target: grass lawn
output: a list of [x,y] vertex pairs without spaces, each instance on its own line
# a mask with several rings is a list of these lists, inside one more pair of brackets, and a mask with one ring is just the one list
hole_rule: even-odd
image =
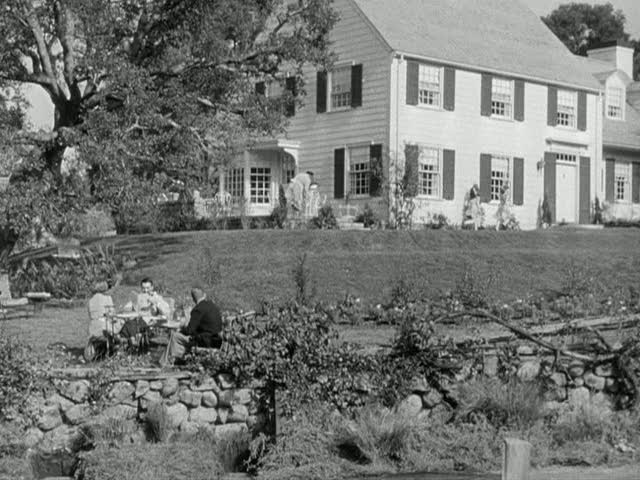
[[[124,284],[116,289],[114,296],[117,305],[125,303],[142,277],[151,276],[163,291],[177,297],[185,296],[193,283],[206,283],[207,269],[219,270],[219,276],[213,295],[225,309],[255,309],[262,299],[288,299],[294,295],[295,287],[291,272],[300,254],[307,253],[310,276],[319,300],[336,301],[351,293],[370,303],[386,302],[395,283],[400,279],[418,282],[428,296],[453,287],[465,270],[471,268],[480,273],[492,272],[496,277],[492,293],[496,299],[510,300],[546,289],[560,288],[571,263],[583,266],[607,285],[640,286],[640,231],[633,229],[608,229],[601,231],[557,229],[548,231],[518,232],[423,231],[407,232],[379,231],[218,231],[118,237],[104,241],[116,244],[119,252],[128,254],[138,260],[138,266],[126,272]],[[0,328],[11,334],[19,334],[32,345],[44,348],[51,343],[62,342],[71,347],[83,347],[87,337],[87,307],[70,308],[46,308],[42,315],[27,319],[0,321]],[[364,332],[358,330],[345,332],[347,338],[370,339],[369,344],[385,343],[391,337],[392,329],[388,331]]]

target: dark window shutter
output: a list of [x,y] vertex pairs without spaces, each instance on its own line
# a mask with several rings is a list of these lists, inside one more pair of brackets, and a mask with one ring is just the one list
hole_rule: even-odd
[[345,167],[345,148],[339,149],[334,149],[334,198],[339,199],[344,198],[345,191],[344,187]]
[[295,99],[297,95],[297,83],[295,77],[287,77],[285,81],[285,89],[290,93],[291,97],[287,102],[285,109],[285,115],[288,117],[295,116]]
[[481,81],[481,116],[491,116],[491,108],[492,86],[492,76],[488,74],[483,74]]
[[371,145],[370,150],[370,183],[369,187],[370,196],[380,196],[382,193],[383,170],[382,153],[382,145],[376,144],[378,145]]
[[264,81],[259,81],[255,83],[255,93],[258,95],[262,95],[263,97],[266,93],[266,85]]
[[591,163],[589,157],[580,157],[579,174],[579,224],[587,224],[591,223]]
[[640,163],[632,163],[632,203],[640,203]]
[[446,200],[454,200],[455,184],[455,151],[445,149],[443,152],[443,192],[442,197]]
[[409,105],[418,105],[419,97],[419,63],[414,61],[407,61],[406,95],[406,103]]
[[514,205],[520,206],[524,204],[524,158],[513,158],[513,201]]
[[606,159],[605,184],[605,198],[607,202],[614,202],[615,198],[615,160],[610,158]]
[[351,106],[353,108],[362,106],[362,84],[363,68],[361,63],[357,65],[353,65],[351,69]]
[[480,193],[480,198],[481,202],[489,202],[491,198],[491,192],[490,188],[491,182],[491,154],[480,154],[480,183],[479,187]]
[[514,83],[514,119],[517,121],[525,121],[525,82],[517,79]]
[[557,100],[558,92],[556,87],[548,86],[548,119],[547,121],[549,126],[557,126]]
[[409,197],[415,197],[418,193],[419,160],[420,154],[420,146],[413,144],[407,144],[405,147],[405,167],[402,182],[404,186],[404,194]]
[[321,72],[317,72],[317,78],[316,109],[317,113],[322,113],[326,112],[327,108],[327,72],[323,71]]
[[556,154],[552,152],[545,152],[544,159],[545,159],[544,166],[544,199],[546,200],[549,207],[550,215],[550,222],[555,224],[556,212]]
[[444,85],[443,108],[448,111],[455,111],[455,94],[456,72],[455,68],[445,67],[443,75],[444,77],[443,83]]
[[587,99],[586,92],[580,91],[578,94],[578,107],[577,126],[578,130],[582,131],[586,131],[587,127]]

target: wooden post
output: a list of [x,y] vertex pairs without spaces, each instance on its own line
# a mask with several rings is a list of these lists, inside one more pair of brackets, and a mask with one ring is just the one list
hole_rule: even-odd
[[530,460],[530,454],[532,446],[530,443],[522,440],[506,438],[504,442],[504,454],[502,474],[502,480],[529,480]]

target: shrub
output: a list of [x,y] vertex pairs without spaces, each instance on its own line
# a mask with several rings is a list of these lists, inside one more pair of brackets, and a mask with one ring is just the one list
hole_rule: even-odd
[[270,222],[273,227],[276,227],[281,229],[284,228],[288,213],[287,202],[285,195],[284,187],[280,184],[279,191],[279,202],[272,212],[270,216]]
[[310,228],[321,229],[337,229],[338,227],[337,220],[333,211],[332,206],[327,204],[321,207],[318,213],[317,217],[311,219],[309,223]]
[[37,384],[38,377],[37,372],[33,365],[34,354],[28,346],[15,338],[7,336],[4,332],[0,331],[0,419],[22,412],[25,402]]
[[78,215],[75,224],[73,235],[77,235],[83,238],[101,237],[108,233],[116,230],[115,222],[109,213],[96,207],[92,207],[85,212],[85,213]]
[[525,428],[530,427],[543,418],[543,396],[541,386],[535,382],[522,382],[514,378],[504,383],[496,378],[475,379],[460,386],[460,417],[467,418],[479,414],[484,417],[496,428],[506,427]]
[[454,299],[459,301],[462,306],[466,308],[488,308],[490,301],[490,293],[496,280],[496,276],[492,270],[486,272],[482,272],[470,266],[466,266],[461,276],[457,279],[453,293]]
[[430,229],[437,230],[447,228],[450,226],[450,221],[444,214],[440,213],[438,214],[434,214],[430,215],[424,226],[426,229]]
[[145,430],[149,439],[154,442],[163,442],[167,440],[172,430],[170,419],[169,420],[167,409],[164,404],[158,402],[150,405],[145,418]]
[[293,268],[291,272],[295,287],[295,296],[296,302],[304,305],[308,303],[312,294],[312,284],[311,270],[307,261],[308,260],[307,253],[304,253],[297,257]]
[[365,203],[362,213],[357,216],[354,221],[357,222],[362,222],[365,228],[369,228],[374,227],[380,224],[380,220],[375,213],[368,203]]

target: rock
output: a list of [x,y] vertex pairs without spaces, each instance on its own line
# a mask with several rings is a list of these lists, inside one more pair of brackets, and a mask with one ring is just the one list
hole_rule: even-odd
[[247,407],[244,405],[237,404],[232,406],[228,416],[227,423],[233,423],[246,422],[249,415]]
[[613,378],[606,378],[605,391],[606,391],[610,393],[618,393],[619,389],[619,384],[617,380]]
[[235,382],[232,375],[228,374],[219,374],[216,378],[218,385],[223,389],[231,389],[235,387]]
[[535,352],[534,348],[528,345],[519,345],[517,349],[517,354],[520,356],[531,356],[535,354]]
[[591,397],[589,406],[592,412],[594,412],[601,418],[611,415],[614,412],[615,408],[614,402],[606,394],[602,392],[597,392],[599,393],[594,393]]
[[233,390],[222,390],[218,395],[218,405],[226,407],[230,407],[234,402],[234,394]]
[[109,392],[107,397],[111,402],[115,403],[119,403],[123,402],[127,400],[133,400],[133,396],[135,391],[135,387],[130,383],[125,381],[121,381],[115,383],[111,388]]
[[85,380],[77,380],[79,381],[66,382],[61,386],[60,390],[60,394],[64,397],[76,403],[82,403],[88,400],[89,397],[90,385],[89,381]]
[[253,392],[249,389],[235,389],[233,396],[233,402],[239,404],[244,405],[248,405],[251,401],[253,397]]
[[243,423],[229,423],[231,424],[219,425],[215,426],[215,436],[219,439],[223,439],[226,437],[234,435],[248,432],[248,427]]
[[202,392],[194,392],[190,390],[186,389],[181,391],[179,395],[180,401],[189,407],[196,407],[200,406],[202,398]]
[[206,391],[202,393],[202,397],[201,401],[203,406],[206,407],[213,408],[217,406],[218,404],[218,400],[216,394],[212,391]]
[[550,413],[555,412],[557,412],[563,409],[564,405],[562,402],[556,401],[548,401],[544,403],[544,410]]
[[497,376],[498,372],[499,363],[497,355],[486,355],[483,360],[483,374],[489,377],[493,377]]
[[127,405],[118,404],[106,408],[100,415],[100,416],[108,418],[113,418],[127,420],[131,419],[135,419],[137,415],[137,408]]
[[157,391],[158,391],[162,390],[163,386],[163,382],[158,380],[154,381],[149,382],[149,386],[150,390]]
[[571,362],[568,368],[568,372],[571,377],[575,379],[575,378],[580,377],[584,374],[585,370],[585,367],[583,362],[579,361],[576,360]]
[[608,364],[604,364],[596,366],[595,370],[595,374],[598,376],[603,377],[613,377],[613,365],[609,363]]
[[410,388],[410,392],[417,394],[422,394],[427,393],[432,389],[424,376],[420,377],[416,377],[411,381]]
[[138,380],[135,387],[134,398],[137,399],[141,397],[147,393],[150,389],[150,385],[148,381],[142,380]]
[[218,418],[216,409],[210,408],[201,407],[192,409],[189,413],[189,421],[199,424],[215,423]]
[[178,391],[179,383],[178,378],[169,378],[164,381],[161,393],[164,398],[170,397]]
[[189,417],[189,413],[187,408],[184,404],[180,403],[175,404],[167,407],[167,414],[169,421],[173,428],[179,428]]
[[201,428],[200,424],[190,421],[184,421],[180,426],[180,431],[186,434],[190,435],[194,435],[198,433],[198,432]]
[[86,439],[78,427],[74,427],[66,425],[61,425],[43,435],[45,436],[39,446],[41,450],[50,452],[64,450],[75,452],[85,446]]
[[43,410],[40,416],[37,421],[37,425],[39,429],[46,432],[52,430],[62,424],[62,418],[58,406],[46,406]]
[[[361,374],[355,379],[354,383],[354,387],[357,392],[364,394],[370,394],[373,390],[373,386],[369,375],[365,374]],[[251,390],[247,389],[242,389],[235,392],[241,391],[245,391],[249,392],[249,398],[251,398]],[[239,403],[244,403],[237,400],[235,400]],[[245,404],[250,402],[244,402]]]
[[599,391],[604,390],[606,385],[606,381],[604,377],[600,377],[591,372],[587,372],[584,376],[584,381],[586,386],[594,390]]
[[532,381],[536,379],[540,373],[541,369],[540,361],[534,360],[536,361],[529,361],[521,365],[517,373],[518,378],[523,381],[526,382]]
[[50,479],[66,479],[73,478],[74,472],[77,466],[77,458],[76,453],[64,450],[54,451],[43,451],[39,447],[27,450],[27,461],[30,467],[32,478],[41,479],[49,478]]
[[44,437],[44,433],[38,428],[33,427],[27,430],[23,436],[22,439],[23,444],[28,448],[32,448],[33,447],[42,441]]
[[144,394],[139,400],[139,405],[142,410],[147,410],[151,404],[155,403],[159,403],[162,401],[162,397],[159,391],[150,390]]
[[551,373],[550,379],[553,381],[556,386],[561,387],[565,387],[567,384],[567,379],[565,374],[561,372],[556,372],[552,374]]
[[587,387],[578,387],[580,388],[570,389],[568,395],[568,401],[570,406],[577,408],[581,408],[589,404],[590,398],[590,393]]
[[[69,408],[74,405],[74,402],[56,393],[47,398],[44,405],[55,406],[62,410]],[[40,409],[42,409],[42,405]]]
[[562,402],[566,400],[568,395],[566,387],[562,387],[556,385],[545,392],[544,399],[548,402]]
[[436,390],[432,389],[427,393],[423,394],[422,397],[423,407],[426,408],[431,409],[438,405],[442,402],[442,394]]
[[583,378],[582,377],[574,378],[572,383],[574,388],[577,388],[584,387],[585,383]]
[[221,408],[217,408],[218,419],[218,423],[222,424],[226,424],[228,420],[230,409],[225,407]]
[[63,412],[67,423],[69,423],[72,425],[78,425],[91,416],[92,412],[90,405],[86,404],[82,404],[78,405],[75,405],[67,409]]
[[417,416],[423,408],[422,399],[419,395],[411,394],[399,404],[398,408],[398,412],[410,416]]
[[450,407],[443,402],[435,407],[429,412],[429,416],[437,423],[441,424],[447,423],[452,418],[454,413]]
[[220,388],[213,378],[207,377],[197,383],[195,382],[191,382],[191,390],[203,392],[208,391],[219,392]]

